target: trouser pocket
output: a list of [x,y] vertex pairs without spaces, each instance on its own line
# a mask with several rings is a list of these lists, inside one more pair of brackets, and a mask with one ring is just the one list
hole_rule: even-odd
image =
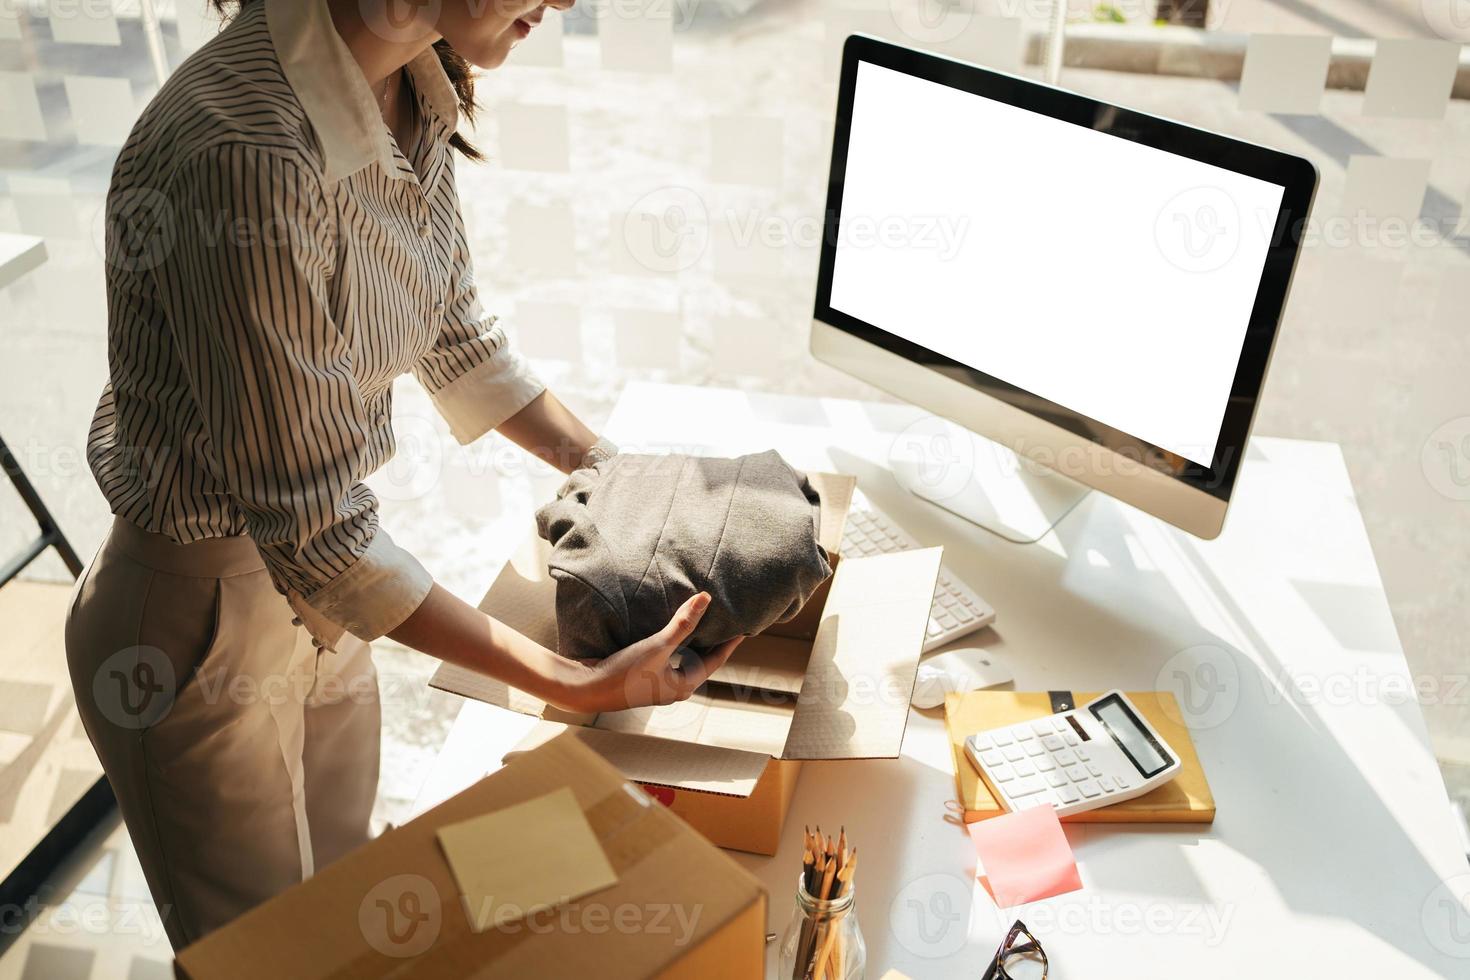
[[170,714],[180,691],[194,676],[210,652],[218,635],[220,611],[220,579],[169,575],[104,552],[79,582],[68,617],[66,631],[67,656],[79,713],[95,745],[114,736],[141,733],[162,722]]

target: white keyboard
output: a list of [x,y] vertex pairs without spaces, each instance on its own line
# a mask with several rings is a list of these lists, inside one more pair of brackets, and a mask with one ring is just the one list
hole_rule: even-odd
[[[923,650],[928,652],[993,623],[997,614],[975,591],[954,576],[945,565],[941,566]],[[855,491],[844,530],[842,552],[855,556],[906,551],[921,548],[919,542],[867,499],[860,491]]]

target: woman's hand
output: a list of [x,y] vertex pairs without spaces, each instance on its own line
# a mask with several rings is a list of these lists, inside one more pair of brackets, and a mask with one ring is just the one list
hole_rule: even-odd
[[726,661],[744,637],[735,637],[700,658],[685,658],[685,665],[674,667],[673,657],[697,626],[711,601],[709,594],[701,592],[684,603],[666,626],[657,633],[604,658],[576,661],[585,669],[568,684],[558,701],[569,710],[588,713],[650,705],[664,705],[688,699],[705,680]]
[[455,597],[436,582],[417,610],[388,635],[398,642],[467,669],[481,672],[566,710],[589,713],[686,700],[730,655],[744,637],[738,637],[686,665],[675,667],[671,659],[696,628],[711,600],[707,593],[700,593],[683,604],[668,625],[653,635],[601,660],[577,660],[565,658]]

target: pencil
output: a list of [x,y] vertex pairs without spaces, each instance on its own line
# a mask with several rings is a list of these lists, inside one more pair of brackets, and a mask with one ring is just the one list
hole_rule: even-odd
[[[817,923],[808,918],[802,924],[792,980],[804,980],[808,976],[807,968],[814,958],[815,946],[817,939]],[[825,871],[825,854],[820,848],[818,839],[808,841],[809,849],[804,854],[804,877],[802,886],[808,895],[815,896],[817,887],[816,883]]]
[[821,980],[826,970],[828,961],[832,956],[838,930],[834,927],[829,925],[825,938],[818,953],[812,976],[816,980]]
[[838,868],[837,879],[834,884],[834,899],[843,895],[847,884],[850,880],[850,867],[854,856],[850,852],[845,855]]
[[839,875],[840,886],[839,887],[839,894],[842,894],[850,885],[855,874],[857,859],[857,851],[854,847],[845,861]]
[[[814,976],[816,980],[820,980],[830,961],[834,980],[842,980],[845,964],[845,948],[841,940],[838,927],[830,921],[827,926],[827,933],[818,955]],[[837,879],[832,896],[834,899],[844,894],[850,886],[855,871],[856,861],[856,849],[845,855]],[[850,910],[847,914],[856,914]]]
[[[857,862],[857,852],[855,846],[846,861],[842,873],[842,883],[844,894],[852,889]],[[837,968],[836,977],[841,978],[845,973],[845,946],[839,945],[837,949]],[[856,911],[848,911],[851,916]]]
[[[828,837],[827,844],[827,856],[821,884],[819,898],[825,902],[831,898],[837,865],[837,859],[834,842]],[[820,977],[829,950],[836,932],[829,918],[821,924],[826,928],[826,938],[821,948],[822,953],[817,960],[816,976]]]
[[812,879],[815,856],[811,831],[809,827],[804,828],[802,886],[809,892],[812,886]]
[[820,893],[817,897],[824,902],[829,899],[837,865],[833,842],[829,838],[827,842],[826,858],[823,870],[823,875],[820,887]]

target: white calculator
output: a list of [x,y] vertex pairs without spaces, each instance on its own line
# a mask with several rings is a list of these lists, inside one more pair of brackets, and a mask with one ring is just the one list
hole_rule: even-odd
[[1172,779],[1180,768],[1180,759],[1122,692],[1114,690],[1074,710],[971,735],[966,741],[966,753],[1008,810],[1015,811],[1048,804],[1062,817],[1137,797]]

